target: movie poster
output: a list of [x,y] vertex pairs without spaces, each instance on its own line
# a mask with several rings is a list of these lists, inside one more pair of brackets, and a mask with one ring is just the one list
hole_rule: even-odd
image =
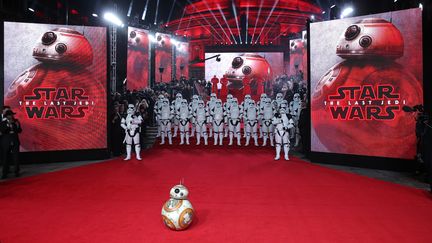
[[181,77],[185,77],[188,78],[189,76],[189,43],[185,42],[178,42],[175,49],[176,51],[176,79],[178,79],[178,81]]
[[136,90],[142,90],[149,87],[149,83],[150,77],[149,75],[150,65],[149,59],[150,55],[150,49],[149,32],[146,30],[130,27],[128,27],[128,46],[127,69],[127,89],[131,91]]
[[160,33],[156,33],[155,54],[155,78],[156,82],[164,82],[166,83],[171,81],[172,77],[172,49],[171,36],[167,34]]
[[228,88],[230,94],[232,94],[240,100],[243,100],[243,84],[242,80],[246,75],[251,81],[251,94],[255,99],[260,95],[258,91],[258,84],[261,84],[265,86],[267,91],[272,87],[272,80],[277,76],[284,75],[284,67],[283,52],[258,52],[254,53],[205,53],[205,78],[206,80],[210,80],[215,76],[220,79],[224,74],[229,81]]
[[101,27],[69,26],[8,22],[4,22],[4,104],[10,106],[16,114],[16,118],[20,120],[23,131],[20,137],[21,143],[21,151],[42,151],[96,149],[107,148],[107,108],[106,85],[107,80],[106,33],[106,28]]
[[310,27],[311,63],[311,112],[312,116],[311,151],[408,159],[414,158],[416,151],[415,120],[413,115],[405,113],[402,109],[403,106],[412,106],[423,103],[422,56],[422,20],[420,8],[317,23],[312,23]]

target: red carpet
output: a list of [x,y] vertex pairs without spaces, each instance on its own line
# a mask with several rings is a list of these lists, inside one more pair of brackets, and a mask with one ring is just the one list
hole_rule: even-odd
[[[147,151],[142,162],[125,162],[119,159],[57,172],[0,183],[0,243],[99,242],[107,243],[164,242],[432,242],[432,199],[426,192],[325,168],[293,158],[290,162],[273,160],[273,150],[268,148],[206,148],[190,146],[188,151],[176,148],[160,147]],[[196,210],[197,217],[189,230],[175,233],[165,228],[161,220],[160,212],[163,204],[168,198],[170,188],[183,178],[190,191],[190,199]]]

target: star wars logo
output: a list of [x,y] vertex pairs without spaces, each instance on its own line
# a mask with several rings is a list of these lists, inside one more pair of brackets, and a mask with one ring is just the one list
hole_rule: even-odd
[[364,85],[360,86],[344,86],[338,87],[335,94],[328,96],[328,100],[324,101],[324,104],[331,113],[332,119],[337,120],[392,120],[395,118],[396,112],[401,110],[401,105],[406,105],[406,100],[401,100],[401,96],[392,85],[378,85],[375,87],[372,85]]
[[47,88],[36,88],[33,90],[31,95],[25,95],[22,101],[19,101],[19,105],[25,108],[25,113],[29,119],[64,119],[68,118],[77,119],[84,118],[88,113],[91,107],[95,105],[95,102],[90,100],[84,89],[80,88]]

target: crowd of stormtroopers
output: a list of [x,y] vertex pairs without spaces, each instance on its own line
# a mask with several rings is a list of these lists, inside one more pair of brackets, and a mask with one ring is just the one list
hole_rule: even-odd
[[300,136],[298,126],[298,122],[302,106],[302,102],[299,94],[295,94],[293,100],[289,103],[284,99],[282,93],[278,93],[274,101],[265,94],[261,94],[259,101],[255,102],[250,95],[245,95],[244,100],[240,105],[238,100],[229,93],[224,104],[220,98],[219,100],[216,94],[212,93],[209,100],[206,104],[198,95],[194,95],[190,103],[178,92],[175,99],[171,102],[161,94],[155,104],[154,110],[158,127],[158,135],[161,139],[160,144],[165,144],[168,138],[168,144],[172,145],[172,138],[177,137],[180,133],[180,145],[190,144],[190,137],[196,136],[196,144],[200,145],[203,139],[204,145],[208,145],[208,139],[213,138],[213,145],[223,145],[224,138],[229,138],[229,145],[237,144],[237,146],[241,146],[242,129],[246,141],[245,146],[249,146],[252,138],[255,146],[259,146],[259,139],[262,139],[262,146],[267,146],[269,141],[271,146],[276,147],[276,155],[275,160],[279,160],[282,148],[283,148],[285,160],[289,160],[290,139],[295,141],[295,146],[299,144]]

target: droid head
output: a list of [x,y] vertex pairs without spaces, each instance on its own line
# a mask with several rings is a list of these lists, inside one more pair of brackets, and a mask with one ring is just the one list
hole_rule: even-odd
[[277,93],[276,98],[276,100],[283,100],[283,94],[281,93]]
[[127,114],[131,115],[135,113],[135,106],[132,104],[130,104],[128,105]]
[[215,101],[217,98],[217,97],[216,93],[211,93],[210,98],[211,101]]
[[148,50],[148,33],[138,29],[129,28],[128,39],[128,48],[130,48],[136,50],[141,50],[143,51]]
[[55,28],[55,29],[45,32],[39,39],[33,49],[33,57],[42,62],[57,64],[65,64],[84,67],[89,66],[93,63],[93,51],[91,45],[84,35],[79,32],[69,28]]
[[170,191],[170,198],[174,199],[183,200],[188,198],[189,191],[188,190],[184,185],[179,184],[179,185],[174,186]]
[[200,108],[204,108],[205,105],[203,100],[199,100],[198,103],[198,107]]
[[336,54],[341,57],[347,59],[365,59],[369,58],[390,59],[396,59],[404,55],[404,41],[401,33],[396,26],[386,20],[379,18],[366,18],[355,23],[347,28],[341,37],[336,48]]
[[295,93],[293,97],[293,100],[296,102],[300,102],[301,101],[300,94],[299,93]]
[[226,77],[230,82],[230,89],[239,89],[244,86],[242,81],[244,77],[248,77],[251,82],[258,80],[270,80],[272,77],[272,70],[270,65],[267,60],[263,57],[257,54],[243,54],[234,58],[233,59],[231,65],[225,73]]
[[177,93],[176,96],[177,101],[178,100],[182,100],[183,98],[181,93]]
[[217,99],[215,104],[217,105],[215,106],[219,108],[222,107],[222,100],[218,99]]
[[304,45],[304,41],[301,39],[294,39],[296,40],[291,40],[290,47],[290,53],[300,53],[304,51],[305,47]]
[[264,93],[263,92],[260,96],[260,100],[263,101],[267,98],[267,95]]

